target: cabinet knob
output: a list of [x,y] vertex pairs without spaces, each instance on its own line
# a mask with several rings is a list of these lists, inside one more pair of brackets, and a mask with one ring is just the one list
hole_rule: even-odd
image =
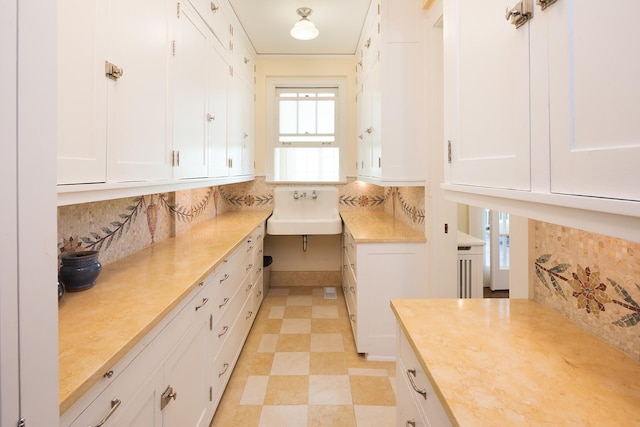
[[219,10],[219,6],[218,6],[213,2],[211,2],[211,6],[210,4],[211,10],[214,14],[215,13]]
[[215,116],[208,113],[207,116],[207,121],[209,121],[210,122],[215,120]]

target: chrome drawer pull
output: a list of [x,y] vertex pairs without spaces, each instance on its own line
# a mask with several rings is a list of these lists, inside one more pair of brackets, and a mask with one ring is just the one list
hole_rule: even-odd
[[228,279],[231,276],[227,273],[225,273],[224,277],[222,279],[221,278],[219,282],[221,283]]
[[229,363],[224,363],[223,368],[223,370],[217,375],[220,377],[224,375],[227,371],[229,367]]
[[247,320],[252,316],[253,312],[254,311],[250,311],[246,314],[248,315],[244,318]]
[[114,398],[111,402],[111,407],[109,411],[106,415],[95,427],[100,427],[104,425],[107,421],[119,407],[121,405],[121,401],[120,399]]
[[251,264],[249,264],[245,270],[246,272],[250,270],[253,266],[252,262]]
[[411,385],[416,393],[417,393],[423,396],[426,401],[427,399],[427,391],[424,389],[418,389],[413,378],[416,376],[416,370],[412,368],[413,369],[407,369],[407,376],[409,380]]
[[225,306],[229,301],[229,298],[224,298],[223,302],[219,305],[219,308],[221,308]]
[[416,426],[416,422],[413,420],[407,420],[405,424],[406,427],[414,427]]
[[223,328],[222,332],[218,334],[218,338],[220,338],[228,332],[229,328],[226,324]]
[[195,307],[195,311],[197,311],[201,308],[205,306],[209,300],[209,298],[203,298],[202,303],[201,305]]

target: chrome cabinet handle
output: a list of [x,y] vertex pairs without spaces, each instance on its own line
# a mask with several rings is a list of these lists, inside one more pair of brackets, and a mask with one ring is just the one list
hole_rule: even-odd
[[252,262],[251,264],[249,264],[245,270],[245,271],[249,271],[253,266]]
[[227,273],[225,273],[224,277],[222,279],[221,278],[219,282],[222,283],[230,277],[231,276]]
[[197,311],[201,308],[205,306],[209,300],[209,298],[203,298],[202,303],[201,305],[195,307],[195,311]]
[[229,301],[229,298],[224,298],[222,303],[219,306],[219,308],[221,308],[225,306]]
[[228,332],[229,328],[226,324],[223,328],[222,333],[221,331],[218,335],[218,338],[220,338],[226,334]]
[[244,318],[247,319],[248,319],[252,316],[253,312],[254,311],[250,311],[246,314],[248,315]]
[[416,370],[412,368],[411,369],[407,369],[407,376],[409,380],[411,385],[416,393],[421,394],[426,401],[427,399],[427,393],[425,389],[419,389],[416,385],[414,379],[415,376],[416,378]]
[[104,425],[113,414],[119,407],[121,404],[121,400],[116,398],[114,398],[111,402],[111,407],[109,411],[105,416],[95,427],[100,427]]
[[223,370],[217,375],[220,377],[224,375],[227,371],[229,367],[229,363],[226,363],[226,361],[223,365]]

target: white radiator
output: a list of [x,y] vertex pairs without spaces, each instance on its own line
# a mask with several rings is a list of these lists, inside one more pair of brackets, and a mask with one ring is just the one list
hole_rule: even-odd
[[479,239],[476,239],[464,233],[458,232],[458,259],[457,268],[458,298],[483,298],[483,255],[485,242]]

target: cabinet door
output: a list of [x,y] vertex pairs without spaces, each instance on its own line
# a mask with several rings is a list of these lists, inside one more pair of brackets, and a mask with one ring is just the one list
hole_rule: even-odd
[[108,21],[108,53],[105,59],[123,69],[123,75],[117,81],[108,80],[108,143],[109,147],[107,168],[108,182],[115,182],[170,179],[172,172],[169,160],[170,144],[166,128],[167,123],[168,57],[170,52],[168,38],[168,5],[165,1],[143,0],[133,2],[126,0],[111,0]]
[[637,81],[640,71],[640,58],[637,54],[640,30],[635,19],[640,12],[640,2],[629,0],[616,2],[616,13],[602,13],[602,3],[594,0],[558,2],[544,11],[535,11],[548,20],[550,133],[551,157],[551,192],[623,199],[640,200],[640,169],[637,164],[640,157],[640,121],[637,116],[640,109],[640,86]]
[[242,96],[243,100],[242,107],[242,123],[243,127],[242,132],[242,175],[250,175],[254,174],[254,162],[255,146],[254,131],[255,121],[254,92],[250,85],[245,84],[243,87]]
[[106,127],[107,79],[104,73],[104,61],[106,57],[106,41],[104,23],[99,17],[105,16],[109,4],[102,0],[83,1],[69,0],[59,0],[58,5],[57,45],[58,65],[57,83],[58,87],[57,110],[58,115],[57,142],[58,163],[57,172],[57,184],[97,183],[106,181],[106,149],[107,139]]
[[530,190],[529,73],[529,23],[517,29],[505,19],[505,3],[500,0],[481,1],[467,0],[451,0],[444,3],[445,53],[445,73],[451,77],[451,82],[445,88],[446,110],[445,130],[447,138],[451,143],[452,157],[450,168],[451,183],[523,190]]
[[232,66],[230,70],[228,105],[228,134],[227,138],[228,144],[228,164],[231,176],[237,176],[242,175],[243,171],[242,157],[243,151],[243,91],[244,89],[242,80],[234,74]]
[[113,426],[130,427],[162,427],[162,415],[159,404],[161,397],[163,381],[163,373],[161,368],[158,368],[154,374],[140,387],[138,393],[127,402],[123,402],[124,406],[120,413],[114,412]]
[[[379,179],[382,175],[382,147],[383,143],[382,114],[382,96],[381,65],[379,61],[375,60],[372,65],[369,77],[369,88],[371,100],[371,124],[368,130],[371,140],[370,169],[370,175]],[[394,135],[391,137],[397,137],[400,135]],[[396,105],[399,110],[403,109]]]
[[209,403],[210,391],[208,363],[209,346],[207,341],[211,339],[209,332],[209,316],[200,316],[198,321],[186,335],[165,364],[165,386],[164,393],[170,386],[176,394],[174,400],[169,401],[163,410],[164,426],[176,426],[193,427],[209,425],[206,415]]
[[371,143],[372,121],[372,91],[371,72],[364,76],[364,80],[360,86],[360,90],[358,94],[357,102],[358,114],[358,121],[357,125],[358,129],[358,145],[357,149],[358,161],[357,167],[359,176],[363,176],[367,177],[371,175]]
[[227,64],[219,50],[218,46],[211,44],[209,47],[209,53],[207,56],[209,60],[208,87],[208,106],[207,113],[213,118],[208,122],[207,135],[209,147],[209,177],[225,177],[229,175],[227,144],[227,111],[228,89],[228,73],[229,69]]
[[189,8],[184,5],[175,23],[175,43],[173,59],[172,88],[172,106],[173,150],[179,153],[179,164],[174,164],[173,177],[177,179],[206,177],[208,173],[207,166],[207,159],[208,155],[205,134],[205,128],[208,122],[206,113],[207,79],[207,61],[209,30],[195,13]]

